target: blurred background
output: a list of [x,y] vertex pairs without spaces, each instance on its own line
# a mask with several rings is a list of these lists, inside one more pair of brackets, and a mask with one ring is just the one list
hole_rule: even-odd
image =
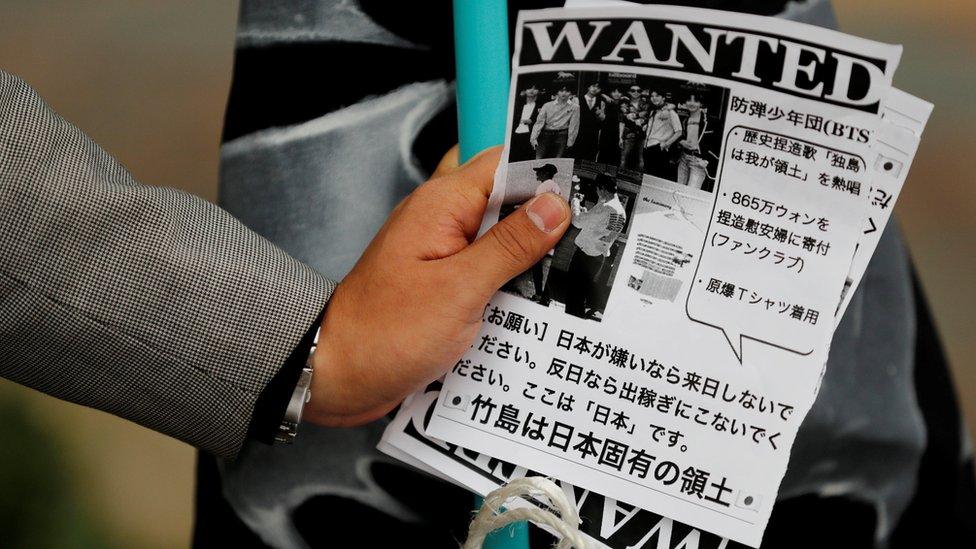
[[[141,182],[181,188],[213,201],[216,196],[219,139],[231,73],[237,1],[141,0],[4,0],[0,13],[0,67],[26,79],[52,107],[122,161]],[[108,415],[57,401],[0,379],[0,547],[181,547],[189,544],[193,504],[194,451],[189,447]],[[976,308],[976,233],[976,178],[968,165],[976,156],[976,106],[972,103],[976,81],[976,3],[970,1],[868,0],[833,0],[842,31],[906,46],[895,84],[937,105],[910,177],[896,209],[945,344],[972,435],[976,433],[976,344],[970,312]],[[3,522],[25,516],[49,517],[42,524],[13,526]],[[30,539],[9,539],[12,531],[30,531]]]

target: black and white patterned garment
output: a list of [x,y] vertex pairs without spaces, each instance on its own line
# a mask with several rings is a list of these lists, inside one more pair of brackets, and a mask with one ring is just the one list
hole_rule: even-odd
[[[294,0],[287,2],[242,0],[233,85],[229,101],[222,154],[221,204],[251,227],[330,278],[342,278],[392,207],[421,181],[456,138],[450,1],[411,2],[383,0]],[[897,228],[888,229],[832,345],[830,361],[819,398],[801,428],[763,547],[910,547],[931,546],[976,547],[972,455],[964,434],[944,359]],[[373,449],[386,424],[380,422],[358,429],[323,429],[304,424],[295,447],[248,446],[237,462],[218,464],[206,455],[200,458],[195,544],[199,546],[358,547],[457,547],[470,517],[471,494],[406,469]],[[672,3],[782,16],[821,25],[836,25],[827,0],[688,0]],[[511,11],[558,5],[562,2],[510,0]]]

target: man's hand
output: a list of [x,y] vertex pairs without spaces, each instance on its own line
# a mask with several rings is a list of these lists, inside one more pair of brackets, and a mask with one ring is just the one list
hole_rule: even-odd
[[571,220],[568,204],[556,194],[546,193],[534,198],[475,240],[485,210],[501,148],[490,149],[456,170],[456,147],[431,178],[397,206],[347,277],[338,286],[328,305],[315,357],[312,397],[304,415],[307,420],[326,426],[354,426],[380,418],[405,398],[447,372],[467,349],[478,332],[486,302],[504,283],[533,265],[555,246]]

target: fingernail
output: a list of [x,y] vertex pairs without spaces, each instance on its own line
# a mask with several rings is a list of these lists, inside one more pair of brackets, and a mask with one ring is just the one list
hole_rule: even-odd
[[548,233],[560,226],[565,219],[567,210],[565,203],[562,198],[549,191],[543,194],[535,197],[525,206],[527,215],[538,228],[543,232]]

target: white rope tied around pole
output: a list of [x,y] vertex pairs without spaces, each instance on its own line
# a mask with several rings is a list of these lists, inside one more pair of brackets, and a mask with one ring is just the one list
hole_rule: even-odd
[[[550,480],[543,477],[529,477],[514,480],[498,488],[487,495],[481,508],[469,526],[468,539],[461,549],[481,549],[485,539],[490,533],[515,522],[526,520],[548,527],[561,537],[554,549],[587,549],[587,543],[579,528],[580,519],[576,509],[568,500],[565,494],[559,486]],[[533,506],[502,510],[505,503],[510,500],[519,497],[529,500],[533,498],[550,508],[558,511],[558,515],[549,510]]]

